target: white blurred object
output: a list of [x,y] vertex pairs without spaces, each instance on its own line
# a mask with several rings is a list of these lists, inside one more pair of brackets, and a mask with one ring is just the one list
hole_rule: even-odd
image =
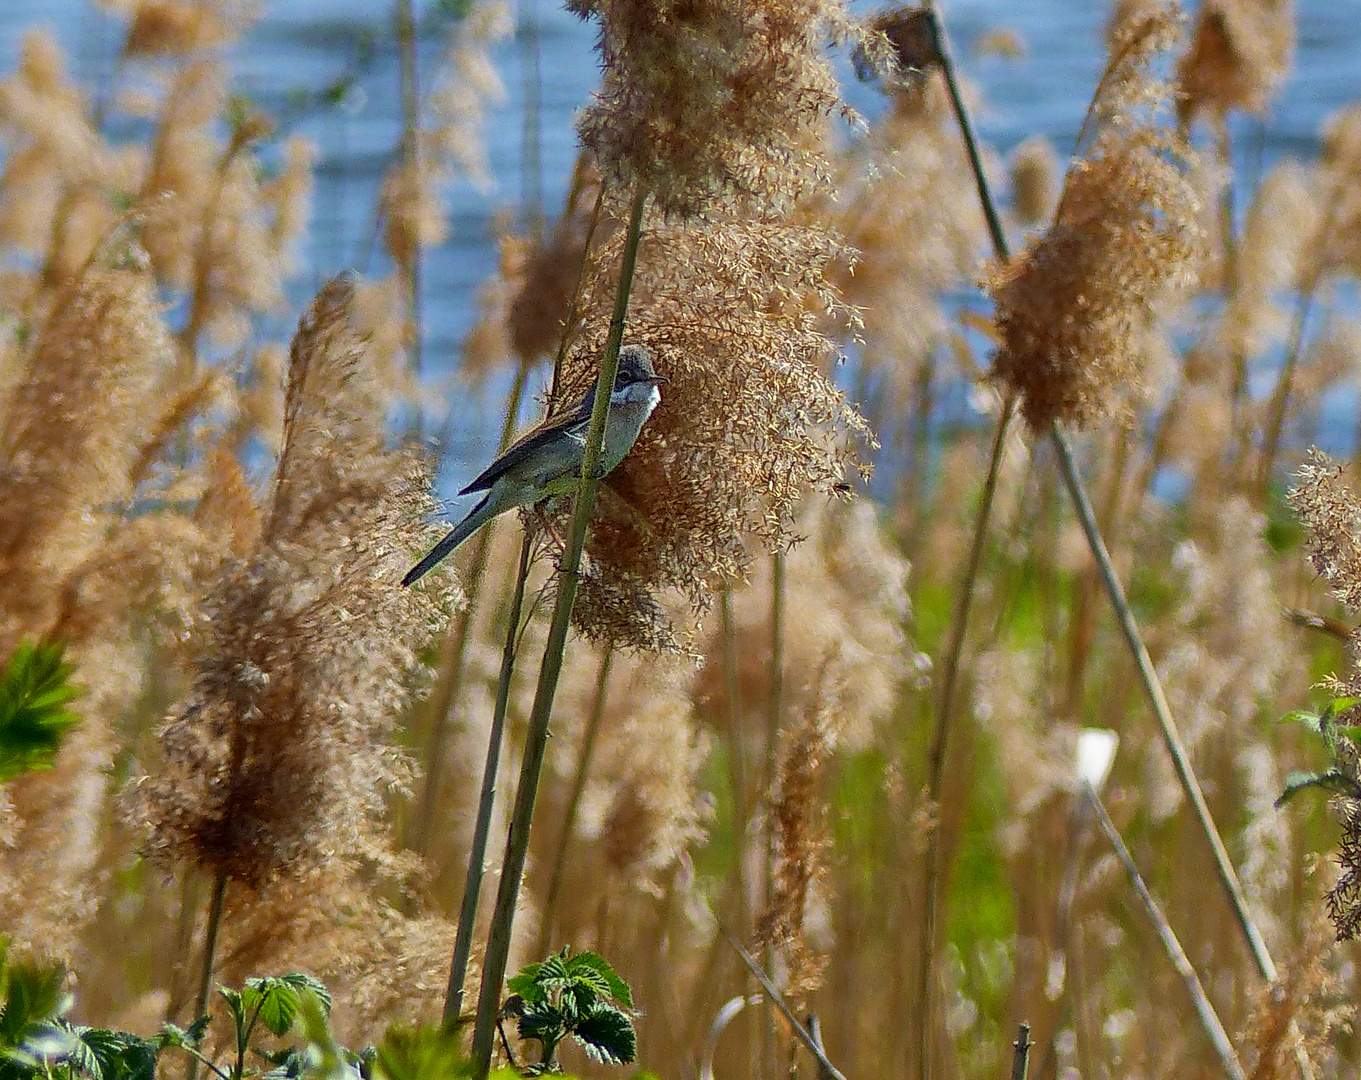
[[1080,732],[1077,742],[1076,763],[1078,778],[1099,792],[1110,773],[1119,739],[1115,732],[1105,729],[1085,729]]

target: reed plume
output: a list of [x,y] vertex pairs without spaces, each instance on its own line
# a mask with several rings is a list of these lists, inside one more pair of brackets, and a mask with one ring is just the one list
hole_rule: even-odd
[[599,48],[604,70],[602,87],[577,123],[582,143],[591,151],[608,183],[647,189],[664,215],[694,216],[731,199],[783,213],[827,173],[821,150],[821,126],[840,106],[834,75],[820,44],[827,32],[849,34],[850,23],[837,0],[703,0],[697,3],[672,0],[572,0],[570,10],[600,20]]
[[1199,7],[1189,47],[1177,65],[1178,119],[1185,125],[1203,113],[1221,119],[1231,110],[1262,112],[1289,72],[1295,45],[1294,0],[1206,0]]
[[1082,130],[1080,156],[1071,164],[1049,229],[1008,265],[994,268],[986,285],[996,304],[996,325],[1003,341],[993,360],[993,379],[1020,397],[1022,410],[1033,431],[1044,432],[1055,419],[1082,427],[1098,418],[1123,412],[1123,389],[1138,382],[1139,336],[1149,307],[1172,286],[1184,283],[1198,240],[1198,199],[1186,176],[1192,151],[1180,136],[1163,125],[1161,115],[1169,99],[1169,88],[1149,75],[1149,64],[1178,38],[1178,18],[1173,8],[1154,4],[1151,10],[1120,23],[1114,31],[1111,54]]
[[[823,310],[844,310],[827,277],[841,249],[834,239],[807,226],[736,219],[710,220],[699,228],[652,219],[643,236],[628,338],[650,348],[658,371],[670,379],[661,404],[623,464],[603,482],[587,548],[586,590],[575,614],[579,627],[595,638],[654,648],[666,644],[667,617],[655,594],[672,589],[700,610],[718,581],[742,576],[750,558],[747,537],[769,548],[791,540],[794,505],[807,490],[834,491],[857,461],[846,435],[868,436],[866,425],[824,374],[835,352],[807,305],[815,301]],[[606,301],[619,251],[614,242],[589,267],[584,299],[585,323],[565,360],[558,404],[578,399],[595,372],[592,364],[605,334]]]
[[778,770],[769,808],[776,855],[770,896],[758,924],[759,941],[779,951],[787,972],[783,991],[799,1003],[820,985],[827,959],[810,946],[806,934],[806,910],[810,895],[826,872],[821,860],[826,845],[826,799],[822,791],[824,774],[842,723],[835,706],[836,693],[825,663],[816,673],[808,693],[809,703],[798,726],[783,737]]
[[410,768],[392,743],[395,713],[409,693],[408,674],[417,668],[416,648],[435,630],[447,603],[428,591],[396,588],[410,555],[427,540],[426,469],[412,451],[387,449],[381,400],[367,377],[365,345],[350,323],[354,284],[342,276],[324,288],[302,319],[291,350],[283,445],[259,536],[246,555],[226,561],[204,598],[194,633],[195,671],[192,692],[160,730],[164,764],[140,784],[133,802],[147,829],[147,851],[162,861],[186,862],[259,890],[281,875],[294,877],[338,859],[388,859],[388,840],[381,825],[386,798],[404,784]]

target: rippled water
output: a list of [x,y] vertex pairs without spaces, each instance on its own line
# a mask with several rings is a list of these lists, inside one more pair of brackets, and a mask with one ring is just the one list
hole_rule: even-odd
[[[399,127],[398,72],[390,41],[392,0],[275,0],[262,4],[265,14],[235,55],[240,88],[274,114],[286,114],[292,96],[330,84],[349,66],[360,40],[368,34],[378,41],[378,53],[345,108],[303,118],[296,127],[320,148],[318,191],[295,298],[300,302],[320,277],[345,266],[364,265],[377,181],[391,154]],[[1100,38],[1107,5],[1077,0],[956,0],[945,8],[962,68],[983,94],[978,124],[983,136],[1002,152],[1034,132],[1044,134],[1065,150],[1074,137],[1102,59]],[[489,225],[496,210],[517,205],[520,196],[521,48],[509,37],[493,50],[507,93],[488,115],[487,136],[494,186],[486,192],[460,181],[451,190],[451,239],[428,257],[424,278],[425,356],[430,372],[448,371],[457,362],[458,346],[473,317],[473,291],[496,265]],[[1236,144],[1246,153],[1311,155],[1321,119],[1361,95],[1361,0],[1299,0],[1299,51],[1290,80],[1264,123],[1236,120]],[[561,202],[574,154],[573,112],[587,99],[597,79],[591,28],[545,0],[536,2],[542,65],[542,139],[545,194],[549,213]],[[23,30],[46,25],[63,41],[77,74],[96,82],[109,73],[119,41],[118,21],[98,12],[85,0],[0,0],[0,70],[11,67]],[[1002,26],[1018,31],[1026,46],[1019,59],[974,55],[970,47],[982,32]],[[451,475],[463,473],[462,459],[476,461],[496,424],[489,418],[458,432]],[[422,36],[421,64],[428,73],[439,59],[443,37],[433,32]],[[854,85],[847,92],[855,104],[871,115],[877,106],[870,91]],[[415,0],[418,14],[430,5]]]

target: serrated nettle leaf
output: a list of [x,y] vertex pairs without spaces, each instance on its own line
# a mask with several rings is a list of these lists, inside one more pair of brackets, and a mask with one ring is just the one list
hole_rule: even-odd
[[257,1018],[276,1036],[286,1035],[292,1028],[300,1007],[300,995],[296,985],[285,978],[266,977],[248,979],[241,993],[243,1013]]
[[535,982],[539,985],[546,988],[562,987],[569,979],[569,974],[565,964],[560,956],[552,956],[542,963],[535,975]]
[[229,988],[219,987],[218,992],[227,1002],[238,1031],[242,1030],[245,1025],[245,1011],[242,993]]
[[527,1008],[524,1014],[517,1020],[517,1028],[520,1038],[558,1041],[566,1031],[565,1018],[560,1011],[546,1004],[534,1004]]
[[196,1018],[188,1027],[186,1033],[188,1039],[196,1046],[201,1043],[211,1023],[211,1017],[206,1015]]
[[574,955],[568,962],[568,969],[576,974],[582,969],[588,969],[597,974],[603,979],[606,993],[627,1007],[632,1007],[631,989],[628,984],[616,971],[608,961],[597,953],[587,951]]
[[535,1002],[542,999],[543,993],[536,980],[541,964],[533,963],[528,965],[517,975],[508,980],[507,985],[512,994],[518,995],[527,1002]]
[[444,1032],[440,1027],[391,1028],[381,1045],[373,1052],[369,1074],[377,1080],[446,1080],[463,1074],[461,1067],[460,1040],[456,1034]]
[[34,1024],[52,1022],[62,1017],[71,1006],[71,997],[63,992],[65,973],[60,967],[45,967],[29,964],[17,964],[7,967],[4,998],[0,1005],[0,1043],[12,1046],[18,1045]]
[[631,1018],[620,1009],[607,1005],[601,1005],[579,1020],[572,1032],[572,1036],[592,1058],[606,1064],[628,1064],[636,1059],[636,1035]]
[[189,1034],[186,1030],[170,1022],[164,1022],[156,1037],[156,1041],[163,1047],[181,1048],[187,1045],[192,1045]]
[[310,993],[316,997],[327,1013],[331,1011],[332,1004],[332,995],[325,985],[317,979],[304,973],[296,972],[290,972],[280,977],[282,982],[291,987],[300,994]]

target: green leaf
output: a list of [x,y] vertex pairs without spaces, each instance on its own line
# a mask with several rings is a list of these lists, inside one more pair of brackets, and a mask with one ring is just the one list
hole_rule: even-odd
[[99,1071],[86,1070],[96,1080],[102,1075],[103,1080],[154,1080],[159,1050],[158,1043],[128,1032],[75,1026],[72,1030],[79,1046],[88,1051],[98,1065]]
[[65,706],[80,693],[68,680],[74,668],[63,660],[65,644],[23,642],[15,650],[0,677],[0,783],[24,773],[51,768],[66,734],[80,719]]
[[1319,714],[1306,710],[1296,710],[1286,714],[1279,719],[1278,723],[1293,723],[1298,724],[1317,734],[1321,734],[1321,719]]
[[585,951],[572,956],[567,962],[567,969],[575,975],[580,975],[583,969],[593,972],[602,979],[605,987],[602,996],[606,994],[627,1007],[632,1007],[633,1003],[629,985],[604,958],[595,952]]
[[61,967],[47,967],[30,964],[14,964],[7,967],[3,1001],[0,1005],[0,1046],[18,1047],[31,1033],[31,1029],[36,1025],[52,1023],[65,1014],[71,1003],[69,996],[63,993],[65,973]]
[[632,1020],[624,1011],[609,1005],[601,1005],[579,1021],[571,1033],[573,1037],[593,1059],[606,1064],[627,1064],[635,1061],[637,1048],[636,1035]]
[[567,1030],[566,1019],[562,1012],[550,1005],[539,1003],[528,1007],[517,1023],[517,1029],[521,1039],[535,1039],[546,1045],[555,1044],[562,1039]]
[[543,999],[543,993],[537,982],[538,974],[542,965],[538,963],[531,963],[522,969],[520,973],[508,980],[507,986],[511,993],[519,995],[527,1003],[534,1003]]
[[438,1027],[391,1028],[377,1051],[371,1066],[371,1074],[374,1080],[445,1080],[470,1074],[470,1068],[461,1060],[459,1035],[445,1032]]
[[241,993],[241,1001],[244,1014],[257,1017],[275,1036],[284,1036],[292,1029],[299,1012],[304,994],[313,994],[323,1009],[329,1013],[331,998],[324,985],[309,976],[299,973],[290,973],[280,977],[251,978],[247,980]]
[[1319,789],[1356,798],[1361,798],[1361,787],[1353,778],[1338,770],[1332,769],[1322,773],[1304,772],[1292,772],[1287,776],[1283,793],[1275,800],[1275,806],[1279,808],[1302,791],[1310,789]]
[[226,1000],[234,1022],[238,1035],[243,1035],[246,1025],[246,1011],[242,993],[225,987],[219,987],[218,992]]

